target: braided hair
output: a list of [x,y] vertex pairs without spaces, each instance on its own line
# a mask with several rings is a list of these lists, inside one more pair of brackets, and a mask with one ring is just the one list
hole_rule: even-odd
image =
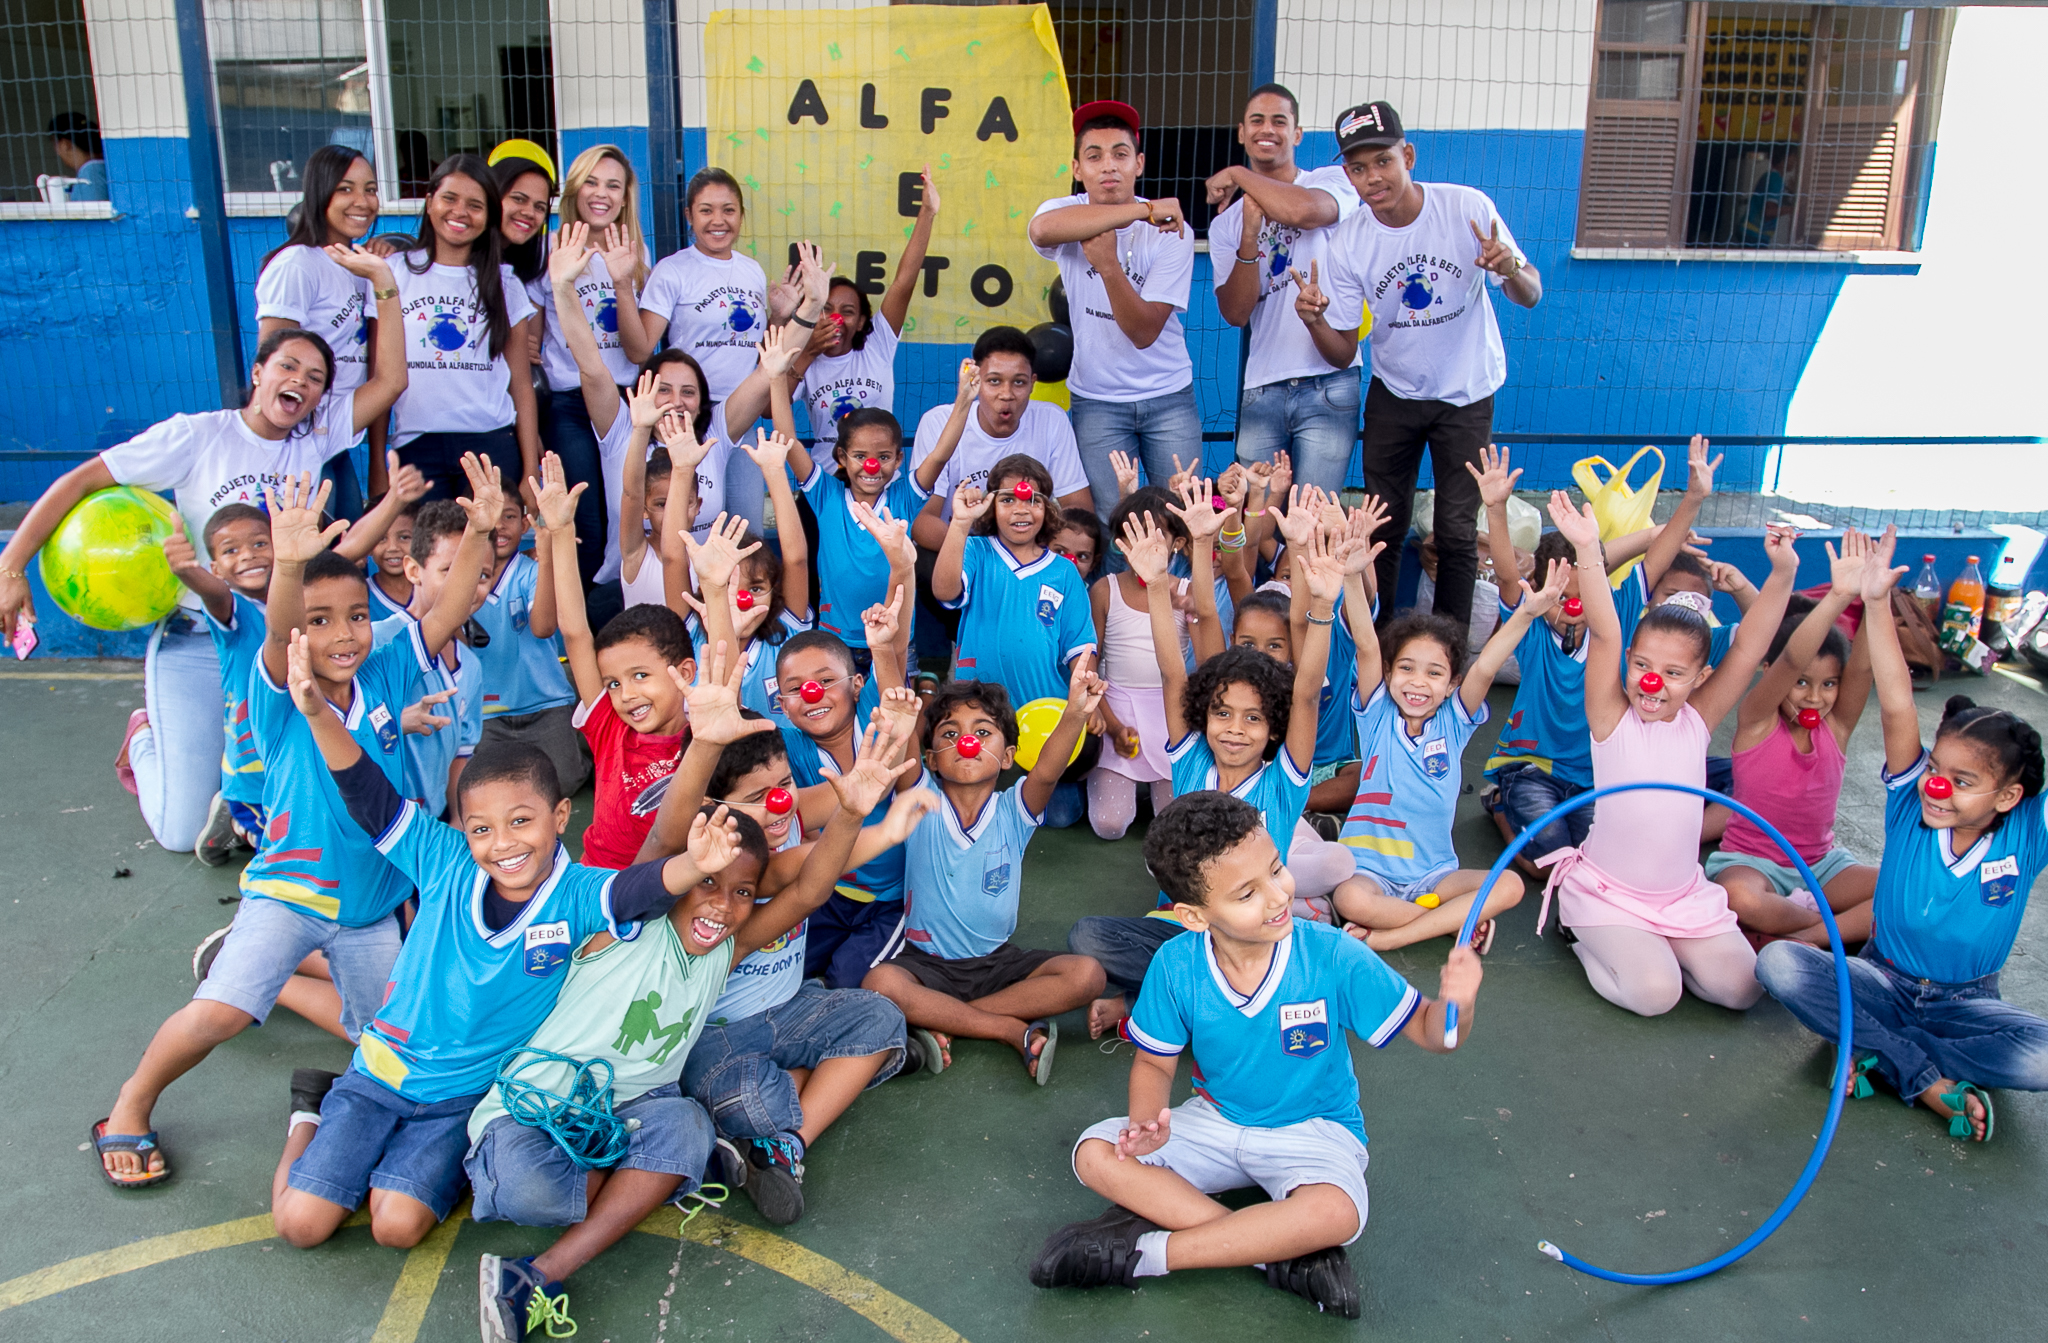
[[1959,695],[1948,698],[1936,736],[1937,742],[1952,735],[1967,740],[1998,763],[2002,784],[2019,783],[2024,797],[2039,795],[2044,786],[2044,759],[2041,735],[2032,725],[2007,710],[1976,705],[1969,697]]

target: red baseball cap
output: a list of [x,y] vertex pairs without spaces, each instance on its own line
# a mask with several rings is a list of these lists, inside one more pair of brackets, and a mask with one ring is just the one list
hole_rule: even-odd
[[1092,120],[1105,117],[1114,118],[1128,126],[1135,140],[1142,130],[1140,115],[1134,107],[1120,100],[1094,100],[1075,109],[1072,121],[1073,131],[1078,136],[1083,125]]

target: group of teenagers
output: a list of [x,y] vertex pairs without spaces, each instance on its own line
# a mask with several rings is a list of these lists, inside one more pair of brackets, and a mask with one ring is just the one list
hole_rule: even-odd
[[[361,155],[330,145],[305,166],[306,201],[257,283],[261,337],[244,406],[172,418],[60,478],[0,554],[0,626],[35,618],[23,569],[60,519],[92,490],[125,483],[174,493],[181,522],[164,551],[188,598],[150,637],[145,692],[116,765],[159,841],[217,865],[248,849],[236,918],[195,952],[196,995],[160,1027],[91,1139],[104,1178],[131,1191],[173,1174],[151,1113],[166,1087],[280,1003],[356,1046],[347,1071],[295,1070],[271,1207],[288,1243],[322,1244],[365,1202],[379,1244],[414,1246],[470,1192],[473,1218],[567,1228],[543,1254],[479,1262],[484,1337],[571,1330],[565,1280],[667,1202],[693,1210],[742,1190],[772,1224],[800,1217],[807,1150],[869,1087],[949,1066],[959,1038],[1007,1045],[1040,1087],[1051,1081],[1064,1012],[1135,1046],[1128,1108],[1078,1137],[1072,1167],[1110,1208],[1052,1233],[1029,1270],[1040,1287],[1130,1286],[1177,1268],[1248,1266],[1323,1309],[1356,1317],[1361,1298],[1344,1250],[1365,1226],[1367,1147],[1346,1033],[1443,1052],[1450,1007],[1468,1039],[1495,921],[1539,884],[1597,995],[1647,1017],[1695,996],[1740,1011],[1770,992],[1819,1036],[1837,1031],[1823,900],[1853,945],[1856,1094],[1878,1079],[1978,1142],[1993,1136],[1992,1087],[2048,1089],[2048,1023],[2000,1001],[1996,981],[2048,852],[2040,735],[2012,714],[1953,699],[1926,747],[1890,606],[1894,537],[1843,533],[1825,588],[1795,595],[1795,535],[1770,528],[1763,585],[1701,559],[1690,530],[1719,463],[1696,438],[1679,511],[1661,527],[1604,541],[1591,509],[1556,493],[1534,554],[1514,550],[1506,511],[1520,472],[1486,441],[1505,364],[1487,285],[1531,307],[1541,284],[1482,192],[1412,179],[1414,150],[1384,102],[1339,118],[1340,166],[1300,171],[1294,96],[1257,89],[1238,128],[1247,161],[1210,179],[1218,307],[1251,334],[1236,463],[1207,477],[1183,339],[1192,247],[1179,202],[1138,198],[1141,125],[1125,104],[1089,103],[1074,116],[1076,195],[1046,202],[1028,231],[1061,271],[1073,316],[1072,413],[1036,398],[1030,339],[992,327],[905,444],[890,366],[940,205],[933,181],[880,309],[806,243],[776,285],[746,253],[740,184],[708,168],[686,190],[692,245],[651,265],[626,155],[588,149],[561,180],[537,146],[451,157],[433,176],[416,238],[375,241],[376,177]],[[1030,838],[1047,824],[1123,839],[1145,805],[1150,890],[1075,924],[1062,951],[1015,945]],[[1487,805],[1507,837],[1543,826],[1490,888],[1452,843],[1467,748],[1510,666],[1515,702],[1485,768]],[[1887,843],[1875,866],[1833,843],[1847,744],[1874,686],[1883,721]],[[1436,609],[1389,612],[1422,449],[1438,477]],[[1671,789],[1620,792],[1553,820],[1556,805],[1599,786],[1714,782],[1781,831],[1815,880],[1751,820]],[[1434,999],[1411,987],[1378,953],[1457,933],[1479,899],[1478,936],[1449,950]],[[1468,647],[1480,515],[1501,601],[1492,637]],[[1360,423],[1361,339],[1371,344],[1362,501],[1338,497]],[[354,447],[373,463],[368,508],[344,505]],[[593,786],[578,862],[563,842],[584,785]],[[1709,735],[1734,712],[1733,758],[1709,762]],[[1193,1051],[1194,1095],[1170,1104],[1179,1060]],[[1213,1196],[1254,1185],[1271,1199],[1232,1211]],[[1745,609],[1732,627],[1711,615],[1717,589]]]

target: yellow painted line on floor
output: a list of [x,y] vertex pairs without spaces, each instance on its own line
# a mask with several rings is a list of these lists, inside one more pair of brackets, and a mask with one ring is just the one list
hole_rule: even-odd
[[440,1224],[409,1253],[370,1343],[413,1343],[421,1327],[462,1222],[467,1220],[467,1211],[458,1210]]
[[0,671],[0,680],[46,681],[73,680],[105,682],[128,681],[142,681],[145,677],[143,672],[80,672],[76,671],[36,672],[21,670],[7,669]]
[[[0,1312],[91,1283],[194,1254],[270,1239],[275,1233],[271,1216],[266,1213],[205,1227],[152,1237],[115,1249],[82,1256],[0,1283]],[[367,1213],[358,1213],[344,1225],[355,1225],[367,1220]]]
[[638,1231],[692,1242],[730,1252],[808,1286],[858,1314],[901,1343],[967,1343],[963,1336],[924,1310],[842,1265],[784,1238],[705,1212],[678,1228],[679,1211],[665,1206],[640,1224]]

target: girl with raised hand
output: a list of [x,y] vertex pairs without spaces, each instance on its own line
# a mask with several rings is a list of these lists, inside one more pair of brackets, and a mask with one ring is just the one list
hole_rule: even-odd
[[[1872,938],[1849,966],[1857,1057],[1849,1084],[1855,1097],[1870,1094],[1869,1072],[1880,1076],[1909,1104],[1917,1102],[1948,1121],[1950,1136],[1984,1142],[1994,1136],[1995,1114],[1987,1087],[2048,1091],[2048,1021],[2001,1001],[1998,986],[2036,880],[2048,863],[2048,804],[2044,804],[2042,743],[2038,730],[2009,711],[1977,706],[1961,695],[1948,699],[1930,751],[1924,744],[1912,684],[1890,607],[1891,589],[1908,569],[1891,567],[1896,532],[1890,527],[1866,555],[1862,584],[1867,640],[1884,733],[1885,846],[1872,907]],[[1755,968],[1765,988],[1816,1034],[1833,1041],[1839,1029],[1836,980],[1829,952],[1786,939],[1766,945]]]
[[[1538,922],[1539,933],[1552,895],[1591,985],[1602,997],[1642,1016],[1658,1016],[1674,1008],[1684,992],[1738,1011],[1753,1005],[1763,992],[1754,975],[1756,955],[1739,930],[1724,889],[1707,878],[1697,859],[1703,816],[1698,797],[1670,790],[1642,789],[1601,798],[1585,844],[1558,852]],[[1564,492],[1555,492],[1549,506],[1554,523],[1574,548],[1589,639],[1585,694],[1595,786],[1654,781],[1704,787],[1706,750],[1711,731],[1738,703],[1783,617],[1797,563],[1791,530],[1772,526],[1764,539],[1773,572],[1710,680],[1707,676],[1711,639],[1704,596],[1680,592],[1642,614],[1626,647],[1591,505],[1575,511]]]
[[923,172],[921,204],[891,281],[883,296],[878,322],[868,296],[851,278],[833,276],[822,316],[810,331],[793,368],[799,398],[808,409],[814,440],[810,451],[816,465],[830,472],[836,464],[840,420],[863,408],[893,412],[895,385],[893,361],[917,283],[921,275],[940,201],[928,164]]
[[429,482],[429,498],[455,498],[463,492],[460,458],[469,451],[500,461],[520,460],[522,479],[539,473],[540,443],[530,364],[535,311],[513,268],[503,262],[500,191],[495,175],[479,156],[459,152],[443,162],[431,177],[415,245],[392,265],[405,320],[404,349],[411,382],[396,404],[392,443],[404,463],[418,468]]
[[1820,947],[1829,943],[1815,900],[1827,899],[1847,944],[1867,940],[1878,871],[1835,844],[1835,822],[1846,766],[1844,749],[1868,701],[1871,685],[1869,638],[1859,632],[1853,651],[1834,623],[1860,592],[1871,540],[1853,529],[1845,531],[1839,556],[1830,544],[1831,586],[1827,596],[1795,623],[1789,616],[1776,635],[1765,671],[1741,701],[1733,753],[1732,797],[1760,813],[1781,832],[1813,870],[1822,889],[1810,892],[1789,856],[1744,815],[1730,818],[1717,851],[1706,858],[1705,873],[1727,890],[1729,905],[1745,928],[1761,934],[1793,937]]

